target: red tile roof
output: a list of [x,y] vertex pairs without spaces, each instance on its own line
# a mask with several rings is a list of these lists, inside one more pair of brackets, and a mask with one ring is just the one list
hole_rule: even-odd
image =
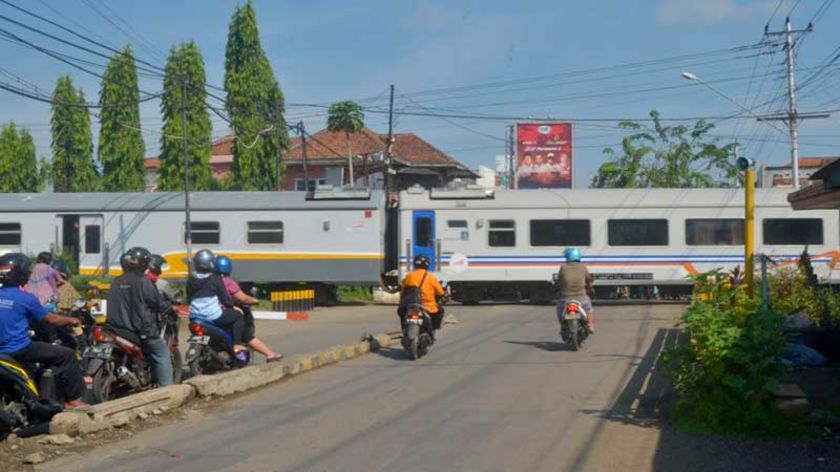
[[[804,168],[815,169],[821,168],[831,163],[840,158],[837,156],[828,156],[826,157],[803,157],[799,159],[799,168],[802,169]],[[791,166],[789,162],[783,165],[773,166],[766,166],[767,169],[789,169]]]

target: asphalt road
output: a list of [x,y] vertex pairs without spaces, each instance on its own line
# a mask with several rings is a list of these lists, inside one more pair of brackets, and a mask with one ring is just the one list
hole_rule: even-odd
[[[578,352],[570,352],[560,343],[552,307],[495,305],[475,307],[449,307],[461,323],[446,327],[428,356],[416,362],[408,360],[401,349],[391,349],[327,368],[220,403],[179,422],[142,432],[131,439],[41,465],[38,470],[179,471],[560,471],[818,470],[815,456],[804,468],[801,459],[811,453],[747,444],[688,439],[658,427],[659,409],[667,389],[654,367],[657,354],[677,337],[673,325],[683,306],[598,308],[597,334]],[[383,307],[362,308],[371,321],[389,325],[392,309]]]

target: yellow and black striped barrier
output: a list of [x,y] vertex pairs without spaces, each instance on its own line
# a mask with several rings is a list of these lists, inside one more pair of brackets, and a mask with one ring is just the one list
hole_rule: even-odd
[[306,312],[314,309],[315,305],[315,289],[303,289],[301,290],[295,290],[272,292],[271,299],[274,311],[281,312]]

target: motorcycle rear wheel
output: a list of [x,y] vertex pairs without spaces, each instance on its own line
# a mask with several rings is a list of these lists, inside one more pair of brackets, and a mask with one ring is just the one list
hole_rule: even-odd
[[183,379],[183,359],[181,353],[179,349],[175,348],[175,350],[171,352],[171,356],[173,373],[173,384],[180,384]]
[[580,349],[581,343],[579,328],[579,322],[576,318],[568,321],[569,325],[570,338],[569,343],[572,348],[572,350],[577,351]]
[[99,369],[94,376],[92,386],[94,397],[97,403],[102,403],[114,399],[113,386],[116,380],[110,367],[106,364]]

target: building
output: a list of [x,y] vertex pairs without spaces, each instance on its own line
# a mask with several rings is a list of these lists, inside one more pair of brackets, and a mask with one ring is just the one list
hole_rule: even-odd
[[498,188],[497,178],[497,174],[495,170],[486,166],[480,165],[477,170],[479,177],[475,182],[475,183],[483,188],[488,189]]
[[835,209],[840,209],[840,160],[835,159],[830,163],[817,171],[810,176],[810,184],[804,186],[799,190],[788,195],[788,200],[794,210]]
[[[763,187],[772,187],[791,188],[792,171],[790,163],[779,166],[761,166],[759,184]],[[800,187],[808,185],[810,177],[820,169],[838,159],[838,157],[805,157],[799,159],[799,173]]]
[[[282,189],[287,190],[303,190],[307,188],[306,179],[310,190],[317,185],[340,185],[349,183],[349,174],[346,136],[342,133],[329,131],[325,129],[307,137],[307,149],[305,163],[303,158],[300,138],[293,139],[291,148],[285,158],[286,169]],[[457,180],[472,182],[479,176],[459,162],[412,133],[394,133],[392,151],[392,165],[396,171],[397,187],[402,190],[415,185],[426,187],[441,187]],[[361,132],[350,135],[350,149],[353,156],[354,184],[382,188],[384,155],[387,144],[387,135],[376,133],[365,126]]]
[[[307,157],[304,163],[300,138],[292,138],[289,150],[284,157],[285,171],[281,190],[303,190],[307,188],[305,180],[309,181],[309,190],[318,185],[341,186],[348,183],[349,177],[346,139],[344,134],[323,130],[307,137]],[[392,163],[396,171],[397,185],[401,190],[417,184],[426,187],[440,187],[457,180],[472,182],[480,176],[462,164],[412,133],[395,133],[392,149]],[[350,148],[353,155],[354,180],[356,184],[381,188],[383,179],[382,166],[388,135],[378,134],[365,127],[361,132],[350,135]],[[232,142],[235,138],[232,133],[213,142],[210,164],[213,178],[218,181],[229,175],[233,162]],[[145,159],[146,177],[146,191],[155,191],[158,182],[159,158],[154,157]]]

